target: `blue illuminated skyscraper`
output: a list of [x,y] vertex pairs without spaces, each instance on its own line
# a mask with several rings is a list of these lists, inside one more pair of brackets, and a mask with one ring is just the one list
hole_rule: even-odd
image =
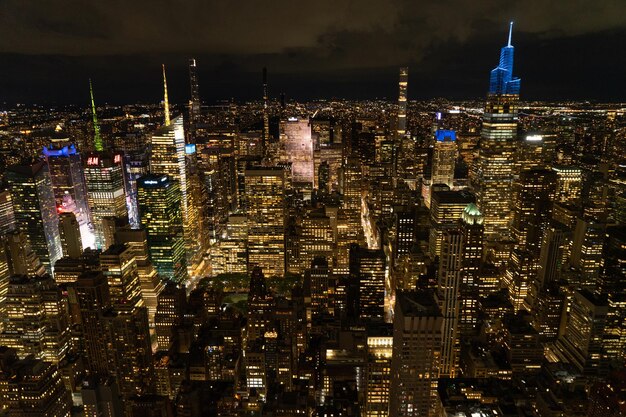
[[514,48],[511,43],[513,22],[510,22],[510,27],[507,45],[501,48],[499,65],[491,71],[489,94],[509,94],[518,95],[520,91],[520,79],[513,76]]
[[506,237],[509,233],[509,225],[512,219],[511,203],[512,199],[512,188],[514,157],[516,149],[518,122],[518,106],[520,86],[520,78],[513,78],[513,58],[514,50],[511,44],[512,26],[511,21],[508,43],[501,51],[499,66],[492,70],[490,76],[490,86],[484,112],[479,155],[474,183],[477,200],[477,205],[484,216],[485,236],[487,240],[496,240]]

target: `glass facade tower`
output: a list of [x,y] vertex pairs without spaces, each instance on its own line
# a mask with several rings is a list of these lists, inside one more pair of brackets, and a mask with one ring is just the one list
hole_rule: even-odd
[[512,218],[511,204],[512,200],[512,186],[518,122],[518,108],[520,79],[512,77],[513,65],[513,47],[511,43],[511,33],[509,33],[509,44],[502,48],[499,65],[491,73],[489,92],[483,116],[483,123],[476,181],[475,187],[477,192],[477,205],[484,216],[485,236],[488,240],[508,234],[508,228]]

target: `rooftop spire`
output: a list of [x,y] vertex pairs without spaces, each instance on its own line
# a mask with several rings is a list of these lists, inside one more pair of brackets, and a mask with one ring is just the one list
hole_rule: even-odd
[[513,21],[511,21],[509,28],[508,42],[506,46],[502,47],[500,53],[500,58],[498,66],[491,71],[489,93],[494,94],[507,94],[518,95],[520,90],[520,79],[513,76],[514,48],[512,45],[512,35]]
[[91,100],[92,114],[92,118],[94,129],[94,146],[96,151],[103,151],[103,146],[97,116],[95,104],[91,79],[89,79],[90,96]]
[[165,126],[169,126],[171,122],[170,121],[169,103],[168,99],[167,82],[166,78],[165,67],[163,63],[162,65],[163,72],[164,94],[164,108]]

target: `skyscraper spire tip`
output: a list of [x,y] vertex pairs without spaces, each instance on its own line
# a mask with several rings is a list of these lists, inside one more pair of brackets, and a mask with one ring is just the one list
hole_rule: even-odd
[[513,21],[510,21],[510,26],[508,40],[508,46],[511,47],[512,45],[511,43],[512,39],[512,35]]
[[169,104],[168,97],[167,84],[165,68],[164,64],[162,64],[163,75],[164,91],[164,110],[165,126],[169,126],[170,124],[170,119]]
[[103,146],[97,116],[92,84],[91,78],[89,78],[89,83],[90,95],[92,111],[92,118],[94,130],[94,147],[96,151],[103,151]]

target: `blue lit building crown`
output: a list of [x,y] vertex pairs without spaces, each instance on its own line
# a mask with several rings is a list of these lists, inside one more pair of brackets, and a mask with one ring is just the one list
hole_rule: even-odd
[[453,142],[456,141],[456,132],[453,130],[438,129],[435,133],[435,137],[438,142],[451,141]]
[[511,43],[512,29],[513,22],[511,21],[508,42],[508,44],[501,49],[499,65],[491,71],[489,93],[492,94],[519,94],[520,90],[520,79],[513,76],[514,48]]

